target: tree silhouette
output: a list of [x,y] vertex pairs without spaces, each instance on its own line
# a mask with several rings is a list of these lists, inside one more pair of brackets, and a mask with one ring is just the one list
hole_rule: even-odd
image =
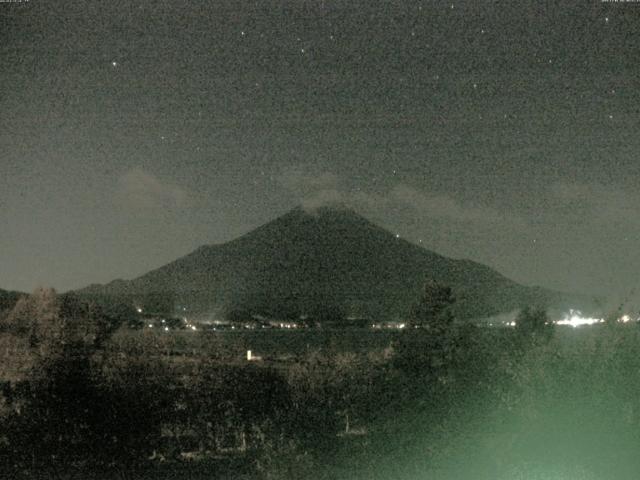
[[535,338],[544,340],[548,340],[553,334],[553,325],[550,321],[545,310],[541,308],[536,308],[526,307],[521,310],[516,318],[516,330],[522,337],[529,338]]
[[[104,385],[99,371],[94,370],[95,355],[120,323],[105,315],[95,306],[84,302],[74,295],[57,295],[53,289],[38,289],[32,295],[21,298],[3,321],[3,333],[0,337],[0,381],[3,391],[0,400],[4,405],[5,413],[10,413],[2,427],[6,438],[6,448],[0,448],[0,455],[8,455],[17,467],[44,468],[40,460],[54,469],[73,462],[98,461],[97,452],[107,451],[105,445],[112,445],[118,418],[126,418],[122,410],[109,414],[118,405],[123,404]],[[58,477],[48,471],[50,478]],[[129,420],[125,427],[129,427],[133,424]],[[118,439],[118,446],[125,443]]]
[[434,280],[430,280],[425,283],[422,295],[419,301],[412,310],[410,324],[415,327],[423,328],[436,334],[440,334],[445,332],[451,328],[454,317],[452,311],[452,307],[455,301],[451,288],[440,284]]

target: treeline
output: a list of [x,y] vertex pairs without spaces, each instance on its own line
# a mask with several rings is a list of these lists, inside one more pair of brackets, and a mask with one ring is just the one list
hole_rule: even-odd
[[[613,428],[632,447],[640,445],[633,432],[640,431],[640,341],[634,326],[609,325],[579,332],[555,331],[543,310],[523,309],[514,329],[481,329],[457,322],[450,310],[455,301],[447,287],[429,282],[412,312],[411,327],[384,348],[360,352],[310,349],[294,361],[271,365],[195,354],[171,355],[171,336],[141,331],[114,342],[113,334],[126,323],[126,308],[109,311],[45,289],[23,298],[0,319],[0,474],[1,478],[141,478],[349,479],[424,478],[491,478],[549,453],[539,443],[567,449],[569,434]],[[596,457],[599,452],[584,442],[579,446]]]
[[111,342],[110,337],[125,321],[71,296],[58,296],[51,290],[40,290],[22,299],[0,321],[0,427],[0,475],[4,478],[143,478],[147,475],[169,474],[183,464],[205,469],[209,478],[248,476],[252,478],[309,478],[322,467],[318,460],[336,453],[338,433],[348,434],[367,423],[379,390],[383,391],[392,350],[364,355],[311,352],[304,359],[282,370],[260,365],[224,363],[214,359],[170,356],[167,343],[171,337],[144,333],[131,343]]

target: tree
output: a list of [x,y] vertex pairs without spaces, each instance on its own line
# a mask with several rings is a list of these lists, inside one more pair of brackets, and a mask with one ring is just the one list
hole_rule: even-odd
[[30,350],[43,362],[53,363],[64,357],[88,357],[101,347],[104,343],[120,325],[122,319],[108,316],[94,304],[84,302],[75,295],[57,295],[55,290],[39,288],[30,295],[21,298],[4,321],[4,330],[11,335],[28,340]]
[[529,338],[533,338],[545,340],[549,340],[553,333],[553,325],[544,309],[540,308],[532,308],[527,306],[521,310],[516,318],[516,330],[521,337]]
[[452,325],[454,317],[452,311],[452,307],[455,301],[451,288],[440,284],[434,280],[430,280],[425,283],[422,296],[419,301],[412,310],[410,325],[426,329],[436,334],[440,334],[444,333],[450,329]]
[[460,337],[461,332],[459,328],[454,328],[454,316],[452,310],[455,301],[451,288],[440,284],[432,279],[425,284],[421,297],[412,309],[409,323],[411,327],[421,329],[409,335],[403,335],[398,344],[398,352],[393,361],[394,366],[404,372],[415,375],[437,379],[445,382],[455,362],[458,355],[459,346],[465,344]]
[[98,459],[94,452],[100,451],[105,441],[113,439],[113,418],[106,422],[106,411],[115,403],[107,398],[107,391],[102,387],[99,373],[94,370],[93,361],[97,352],[118,326],[118,322],[105,315],[95,306],[81,301],[78,297],[70,295],[57,296],[53,289],[38,289],[31,295],[20,299],[3,322],[3,333],[0,337],[0,379],[3,389],[2,398],[5,412],[14,412],[20,415],[9,415],[3,427],[6,439],[4,452],[12,459],[11,465],[37,467],[36,458],[57,468],[53,463],[60,465]]
[[57,338],[60,334],[59,330],[60,324],[58,320],[58,307],[56,294],[53,289],[48,289],[38,288],[31,295],[20,298],[14,307],[7,316],[4,322],[5,326],[4,330],[14,335],[26,338],[28,338],[31,348],[38,348],[46,338]]

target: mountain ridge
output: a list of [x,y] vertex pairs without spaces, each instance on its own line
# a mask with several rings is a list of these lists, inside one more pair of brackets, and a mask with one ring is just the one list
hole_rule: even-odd
[[345,206],[326,206],[311,210],[299,207],[226,243],[200,246],[189,254],[131,280],[115,280],[105,285],[93,285],[80,290],[79,294],[127,296],[142,301],[148,296],[165,297],[168,303],[187,305],[194,310],[225,316],[237,311],[274,317],[295,317],[309,314],[319,316],[327,309],[342,316],[389,317],[404,317],[419,297],[423,283],[431,279],[451,286],[457,299],[456,314],[461,318],[484,316],[507,312],[531,304],[551,306],[561,303],[567,295],[538,287],[529,287],[518,284],[488,266],[466,259],[451,259],[400,238]]

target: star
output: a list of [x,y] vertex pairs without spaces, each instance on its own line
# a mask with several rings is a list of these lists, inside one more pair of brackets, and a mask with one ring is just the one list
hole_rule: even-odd
[[117,61],[116,62],[115,60],[111,62],[111,66],[114,68],[115,68],[119,65]]

